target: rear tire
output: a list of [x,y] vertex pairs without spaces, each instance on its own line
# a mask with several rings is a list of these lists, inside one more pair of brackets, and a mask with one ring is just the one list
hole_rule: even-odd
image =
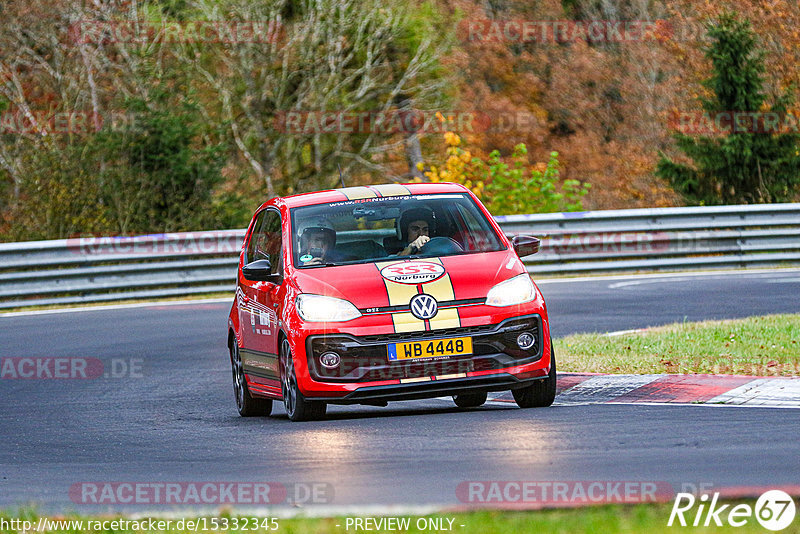
[[265,416],[269,416],[272,410],[273,400],[253,397],[250,393],[246,381],[238,345],[234,338],[229,347],[232,365],[233,387],[238,411],[241,417]]
[[474,408],[483,405],[486,401],[488,396],[487,392],[481,392],[475,393],[454,395],[453,400],[459,408]]
[[547,378],[537,380],[530,385],[524,388],[512,390],[513,397],[520,408],[548,407],[553,404],[556,394],[557,377],[556,374],[556,362],[551,340],[551,360],[550,371]]
[[325,416],[327,408],[327,403],[320,401],[310,401],[305,399],[298,386],[290,345],[287,339],[283,339],[280,350],[281,378],[282,391],[285,411],[291,421],[301,421],[321,419]]

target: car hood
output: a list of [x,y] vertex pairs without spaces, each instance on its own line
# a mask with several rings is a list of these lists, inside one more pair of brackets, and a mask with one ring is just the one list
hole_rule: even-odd
[[[410,297],[419,292],[418,288],[422,287],[422,292],[431,294],[440,301],[485,298],[488,291],[496,284],[526,271],[522,263],[512,250],[409,260],[402,260],[297,270],[294,277],[300,292],[325,295],[348,300],[359,308],[381,307],[407,304]],[[403,275],[405,271],[414,272],[421,262],[432,272],[428,275],[423,274],[418,278]],[[424,276],[437,277],[425,282]],[[386,267],[396,267],[387,271]]]

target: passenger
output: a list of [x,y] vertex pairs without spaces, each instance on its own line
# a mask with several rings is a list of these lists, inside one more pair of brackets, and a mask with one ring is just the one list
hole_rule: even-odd
[[433,211],[428,208],[413,208],[404,212],[401,216],[399,222],[402,238],[402,243],[407,244],[397,255],[406,256],[419,252],[425,244],[429,242],[431,233],[435,232],[435,217]]
[[331,223],[323,217],[314,217],[300,223],[298,231],[300,256],[299,259],[302,265],[313,265],[324,264],[338,261],[333,249],[336,242],[336,233]]

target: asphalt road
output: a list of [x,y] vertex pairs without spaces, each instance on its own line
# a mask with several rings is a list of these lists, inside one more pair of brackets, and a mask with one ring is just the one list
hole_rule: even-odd
[[[304,496],[303,484],[325,485],[316,505],[460,505],[455,489],[464,481],[511,480],[568,481],[665,481],[678,490],[683,484],[719,487],[797,484],[800,479],[800,420],[795,410],[706,406],[583,405],[530,410],[494,405],[462,412],[443,400],[391,403],[387,408],[331,406],[327,421],[291,424],[277,405],[271,418],[244,419],[236,415],[225,343],[226,302],[9,317],[0,317],[0,357],[53,356],[98,358],[122,376],[84,380],[0,380],[0,509],[34,502],[43,510],[77,509],[84,511],[154,509],[152,505],[81,506],[70,500],[69,488],[83,482],[178,482],[228,481],[279,482]],[[800,270],[749,274],[597,279],[586,281],[544,281],[539,285],[548,303],[554,337],[581,331],[614,331],[681,321],[800,311]]]

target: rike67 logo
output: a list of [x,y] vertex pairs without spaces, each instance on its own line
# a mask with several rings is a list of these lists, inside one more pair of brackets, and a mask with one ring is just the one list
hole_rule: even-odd
[[710,500],[708,494],[703,494],[698,498],[689,493],[677,493],[675,500],[667,525],[671,527],[676,522],[682,526],[723,526],[724,522],[733,527],[740,527],[745,525],[754,517],[763,528],[773,531],[780,531],[791,525],[795,517],[796,511],[796,506],[791,496],[782,490],[769,490],[761,495],[756,502],[754,507],[748,504],[718,504],[719,493],[714,493]]

